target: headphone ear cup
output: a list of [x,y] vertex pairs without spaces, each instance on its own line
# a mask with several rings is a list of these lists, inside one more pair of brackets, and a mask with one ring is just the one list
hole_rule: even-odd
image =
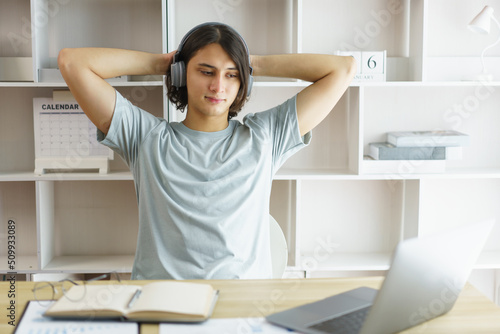
[[251,75],[249,75],[248,85],[247,92],[247,97],[250,96],[252,89],[253,83],[254,79],[253,81],[253,76]]
[[172,84],[173,86],[178,88],[186,86],[186,74],[185,65],[184,61],[178,61],[180,62],[172,63],[171,66],[171,78]]

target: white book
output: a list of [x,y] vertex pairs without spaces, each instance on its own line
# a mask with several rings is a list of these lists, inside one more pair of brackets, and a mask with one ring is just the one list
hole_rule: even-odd
[[458,160],[462,158],[462,147],[429,146],[412,146],[398,147],[388,143],[369,143],[369,155],[376,160]]
[[388,132],[387,135],[387,142],[395,146],[400,147],[430,146],[443,146],[447,147],[452,146],[466,146],[470,144],[470,139],[469,135],[453,130],[438,130],[434,131],[410,131]]

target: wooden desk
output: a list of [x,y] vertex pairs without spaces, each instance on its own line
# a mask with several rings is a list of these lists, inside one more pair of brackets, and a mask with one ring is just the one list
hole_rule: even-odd
[[[211,284],[220,291],[219,299],[213,315],[214,318],[235,317],[261,317],[268,314],[313,301],[358,287],[365,286],[379,288],[382,282],[382,278],[371,278],[313,279],[258,280],[219,280],[203,281]],[[462,292],[452,311],[443,316],[408,330],[403,333],[500,333],[500,308],[475,289],[472,285],[468,284]],[[8,312],[7,308],[10,302],[8,295],[10,284],[6,282],[0,282],[0,333],[12,333],[14,328],[8,324]],[[17,298],[16,303],[16,321],[21,315],[27,300],[34,299],[32,291],[33,282],[16,282],[15,293]],[[157,325],[141,325],[141,334],[150,334],[159,332]],[[150,281],[133,281],[129,284],[143,284],[150,283]],[[107,284],[101,281],[91,284]]]

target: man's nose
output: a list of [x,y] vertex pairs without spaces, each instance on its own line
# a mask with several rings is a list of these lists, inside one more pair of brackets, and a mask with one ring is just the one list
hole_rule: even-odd
[[222,75],[220,74],[218,74],[213,76],[210,86],[210,90],[214,92],[219,92],[223,91],[224,87],[224,79]]

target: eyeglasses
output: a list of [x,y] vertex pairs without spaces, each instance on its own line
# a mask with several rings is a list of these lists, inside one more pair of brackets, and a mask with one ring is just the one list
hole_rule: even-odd
[[[81,284],[79,284],[70,279],[64,279],[57,282],[53,282],[43,281],[37,282],[32,290],[34,295],[35,300],[42,306],[47,306],[51,302],[59,298],[63,295],[71,301],[75,302],[79,301],[83,299],[86,293],[86,288],[82,290],[81,294],[77,295],[71,295],[71,296],[67,293],[72,286]],[[85,288],[87,282],[102,280],[107,278],[113,276],[120,284],[121,280],[117,272],[112,272],[110,273],[101,275],[83,282],[82,284]]]

